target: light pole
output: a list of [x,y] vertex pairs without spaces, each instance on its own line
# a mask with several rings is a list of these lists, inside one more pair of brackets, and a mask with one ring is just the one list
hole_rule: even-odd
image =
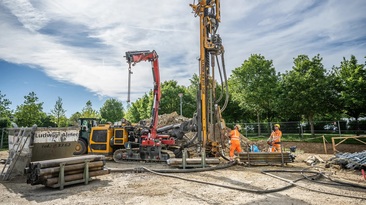
[[180,114],[182,117],[182,101],[183,93],[179,93],[178,95],[180,98]]

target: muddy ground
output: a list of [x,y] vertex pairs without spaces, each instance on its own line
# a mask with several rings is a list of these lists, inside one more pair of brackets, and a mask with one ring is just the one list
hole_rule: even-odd
[[[97,177],[88,185],[75,185],[69,186],[62,190],[50,188],[40,185],[32,186],[25,183],[26,179],[24,176],[18,176],[9,181],[0,183],[0,204],[75,204],[175,204],[179,205],[188,204],[293,204],[333,204],[366,204],[366,200],[350,197],[361,197],[366,198],[366,189],[354,188],[343,185],[338,186],[316,183],[320,181],[330,183],[325,179],[313,181],[305,179],[297,182],[295,186],[281,191],[263,194],[234,190],[218,186],[197,183],[150,173],[114,173]],[[344,170],[333,168],[325,168],[324,164],[319,164],[311,168],[302,161],[312,155],[298,150],[295,162],[289,164],[284,167],[278,166],[243,166],[239,165],[233,166],[228,169],[195,173],[181,173],[172,175],[187,179],[191,179],[223,185],[254,190],[271,190],[289,185],[289,183],[261,173],[262,170],[301,170],[306,169],[325,172],[328,176],[361,185],[366,187],[366,180],[362,178],[360,171]],[[107,167],[112,168],[127,168],[144,166],[153,169],[170,169],[166,164],[131,163],[117,164],[108,160]],[[301,173],[272,173],[278,176],[291,180],[302,178]],[[332,155],[318,154],[322,159],[326,160],[334,156]],[[7,151],[1,151],[0,158],[7,158]],[[0,164],[0,169],[4,167]]]

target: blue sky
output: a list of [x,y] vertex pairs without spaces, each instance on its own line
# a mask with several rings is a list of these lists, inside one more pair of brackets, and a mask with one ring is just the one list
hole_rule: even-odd
[[[95,109],[99,109],[108,98],[116,98],[122,101],[126,108],[128,67],[123,58],[124,52],[132,50],[156,50],[159,55],[162,82],[173,79],[184,85],[188,85],[191,77],[197,70],[199,51],[198,18],[194,18],[189,5],[193,0],[172,1],[168,0],[105,0],[65,0],[61,1],[31,0],[0,0],[0,69],[1,73],[0,90],[12,102],[11,109],[23,103],[25,95],[32,91],[36,93],[40,101],[44,103],[44,111],[50,113],[59,95],[62,99],[68,116],[82,109],[87,101],[91,100]],[[349,58],[351,54],[355,55],[361,64],[365,61],[366,51],[366,1],[362,0],[345,1],[341,0],[304,1],[280,0],[253,1],[248,0],[221,1],[221,12],[222,20],[219,29],[225,48],[226,67],[230,73],[252,54],[259,53],[272,60],[277,71],[282,73],[291,69],[294,57],[303,53],[312,57],[319,53],[323,58],[323,63],[328,70],[334,65],[338,66],[343,57]],[[139,63],[133,69],[131,97],[133,101],[152,88],[152,75],[149,63]]]

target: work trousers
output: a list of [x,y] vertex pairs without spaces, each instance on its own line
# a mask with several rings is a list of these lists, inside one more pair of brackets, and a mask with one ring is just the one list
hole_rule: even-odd
[[234,155],[235,149],[238,153],[242,152],[241,146],[240,145],[240,141],[238,140],[231,140],[230,153],[230,157],[231,159]]
[[276,144],[275,142],[272,146],[272,152],[281,152],[281,144]]

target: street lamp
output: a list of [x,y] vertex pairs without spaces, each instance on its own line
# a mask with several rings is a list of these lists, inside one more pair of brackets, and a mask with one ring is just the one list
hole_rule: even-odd
[[180,114],[182,117],[182,101],[183,93],[179,93],[178,95],[180,98]]

